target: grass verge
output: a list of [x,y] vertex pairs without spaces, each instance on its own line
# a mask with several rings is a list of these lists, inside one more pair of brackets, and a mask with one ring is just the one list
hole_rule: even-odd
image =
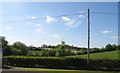
[[25,68],[19,67],[15,67],[15,69],[18,69],[24,71],[36,71],[44,73],[120,73],[120,72],[108,71],[99,71],[85,70],[72,70],[58,69],[53,69],[39,68]]

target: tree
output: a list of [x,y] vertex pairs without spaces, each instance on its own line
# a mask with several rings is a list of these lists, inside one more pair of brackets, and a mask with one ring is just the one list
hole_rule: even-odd
[[17,49],[16,52],[19,51],[21,51],[21,53],[19,54],[23,55],[27,55],[28,54],[28,50],[27,46],[23,43],[19,42],[15,42],[14,44],[13,42],[12,48],[16,48]]
[[44,44],[40,47],[43,48],[47,48],[47,46],[48,45]]
[[86,48],[82,48],[81,47],[80,52],[82,55],[87,53],[87,49]]
[[46,47],[50,48],[55,49],[56,47],[57,46],[49,45]]
[[33,50],[33,47],[35,46],[32,45],[28,46],[29,51],[30,50]]
[[55,50],[48,50],[42,49],[40,57],[41,56],[55,56],[56,52]]
[[99,52],[99,48],[92,48],[92,53],[94,53]]
[[117,50],[120,50],[120,43],[117,48]]
[[98,50],[101,52],[105,51],[105,48],[103,47]]
[[1,48],[5,48],[8,44],[8,41],[4,39],[6,38],[4,36],[0,36],[0,46]]
[[61,45],[64,46],[65,46],[65,41],[61,41]]
[[117,49],[117,45],[115,44],[112,45],[114,51],[115,50]]
[[111,44],[107,44],[105,48],[106,51],[112,51],[113,49],[112,45]]
[[3,51],[3,56],[11,54],[10,53],[10,44],[8,47],[8,42],[5,38],[4,36],[0,36],[0,50]]
[[62,56],[64,51],[63,48],[63,46],[61,45],[57,48],[56,49],[56,56]]
[[11,54],[9,55],[22,55],[21,50],[18,50],[18,49],[14,47],[14,48],[11,49]]
[[67,50],[65,46],[65,41],[61,41],[61,43],[56,49],[56,56],[63,56],[67,55],[67,51],[66,53]]

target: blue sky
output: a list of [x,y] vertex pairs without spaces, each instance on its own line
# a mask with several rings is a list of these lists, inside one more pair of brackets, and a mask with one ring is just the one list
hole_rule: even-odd
[[[96,3],[72,2],[62,2],[54,3],[56,2],[51,3],[33,2],[24,2],[18,3],[14,2],[12,3],[3,3],[2,6],[2,35],[4,35],[9,42],[11,44],[16,41],[20,41],[24,43],[26,43],[26,45],[30,45],[39,46],[43,44],[49,44],[54,45],[59,44],[61,40],[65,40],[67,44],[72,45],[83,47],[87,47],[87,14],[86,12],[88,8],[89,8],[91,12],[98,12],[117,13],[118,11],[118,7],[117,3],[113,2],[109,3],[105,2],[101,3]],[[112,44],[117,44],[118,42],[118,19],[117,14],[99,14],[91,13],[91,38],[91,47],[103,47],[107,44],[109,43]],[[62,15],[66,14],[66,15],[70,14],[74,14],[76,13],[82,13],[84,14],[72,15],[67,16],[53,17],[55,16]],[[5,22],[13,21],[28,20],[31,19],[30,21],[25,21],[8,23]],[[39,18],[44,18],[42,19],[37,19]]]

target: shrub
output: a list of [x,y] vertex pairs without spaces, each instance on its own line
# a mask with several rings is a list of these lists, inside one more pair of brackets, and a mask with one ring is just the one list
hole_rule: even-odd
[[[37,57],[4,57],[3,60],[3,64],[6,65],[16,66],[23,67],[37,67],[52,68],[71,69],[88,69],[87,66],[86,61],[87,63],[86,59],[75,58],[59,57],[39,57],[41,58]],[[120,63],[119,65],[120,60],[90,60],[90,64],[89,68],[91,69],[100,70],[120,70]]]

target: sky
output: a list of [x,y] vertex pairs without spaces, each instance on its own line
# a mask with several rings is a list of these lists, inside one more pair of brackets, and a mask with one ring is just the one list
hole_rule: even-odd
[[[52,45],[56,45],[60,43],[63,39],[66,43],[67,44],[72,45],[80,47],[87,47],[87,23],[88,25],[87,18],[87,11],[89,7],[91,13],[90,14],[91,34],[91,47],[105,47],[105,45],[110,44],[118,44],[118,15],[116,14],[97,14],[98,12],[113,13],[118,13],[118,3],[116,2],[91,2],[87,3],[83,2],[12,2],[4,2],[6,3],[2,3],[2,18],[1,29],[2,27],[1,35],[6,37],[7,41],[8,39],[9,44],[12,44],[17,41],[20,41],[26,44],[27,45],[41,46],[43,44]],[[72,14],[77,14],[75,15],[70,15]],[[97,13],[92,13],[95,12]]]

